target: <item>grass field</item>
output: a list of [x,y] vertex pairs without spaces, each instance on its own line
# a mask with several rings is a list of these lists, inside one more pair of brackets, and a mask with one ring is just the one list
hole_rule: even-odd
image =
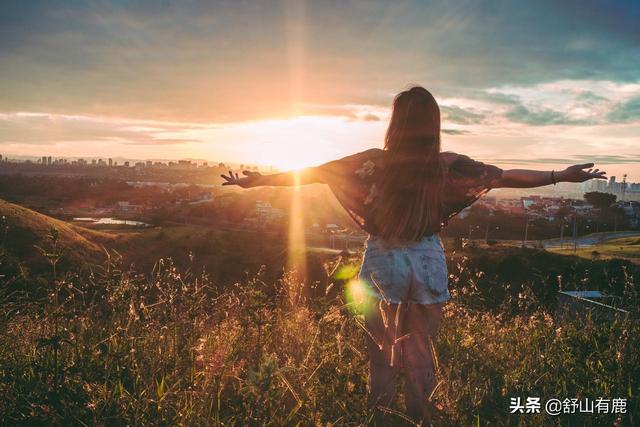
[[[0,306],[0,425],[69,425],[356,426],[369,424],[375,411],[366,405],[367,362],[358,300],[347,300],[343,293],[307,299],[298,282],[286,279],[270,284],[258,276],[221,290],[204,275],[176,269],[169,260],[163,260],[149,277],[119,269],[117,264],[105,264],[89,277],[74,276],[50,282],[47,299],[25,303],[5,298]],[[638,424],[640,381],[640,326],[635,319],[623,319],[602,324],[584,318],[565,323],[558,322],[525,290],[506,303],[516,308],[518,314],[474,308],[478,300],[476,282],[482,275],[457,271],[452,280],[453,302],[447,306],[436,347],[438,357],[435,426],[466,425],[611,425],[632,426]],[[547,398],[627,398],[627,414],[566,415],[552,418],[543,414],[509,415],[509,398],[526,396]],[[398,406],[394,406],[383,425],[409,425]]]
[[[61,258],[105,251],[99,245],[105,242],[138,259],[132,266],[114,253],[106,262],[85,261],[85,270],[50,271],[36,278],[1,277],[0,295],[0,425],[66,425],[358,426],[371,424],[372,417],[381,410],[367,407],[367,356],[359,301],[344,291],[359,262],[359,256],[323,255],[314,274],[319,280],[305,284],[290,274],[271,278],[258,262],[271,262],[272,274],[285,259],[280,237],[185,226],[112,234],[84,230],[5,204],[3,213],[9,215],[1,247],[4,255],[28,249],[46,265],[53,234],[65,245]],[[451,297],[435,346],[438,357],[435,426],[465,425],[494,426],[598,425],[639,426],[640,378],[639,268],[625,261],[590,261],[529,248],[477,245],[449,253]],[[601,323],[585,317],[563,322],[554,316],[554,300],[560,281],[565,289],[600,289],[622,296],[633,315]],[[510,397],[569,398],[627,398],[626,414],[579,414],[550,417],[543,414],[509,414]],[[382,425],[411,425],[402,414],[402,392]],[[218,271],[209,274],[196,261],[201,257]],[[48,249],[43,253],[28,246],[35,242]],[[638,247],[636,239],[623,244]],[[239,277],[228,283],[220,278]]]
[[608,259],[617,258],[626,259],[635,263],[640,263],[640,238],[636,237],[621,238],[606,240],[589,247],[578,247],[574,253],[574,247],[556,248],[547,249],[553,252],[561,254],[574,254],[583,258],[590,259]]

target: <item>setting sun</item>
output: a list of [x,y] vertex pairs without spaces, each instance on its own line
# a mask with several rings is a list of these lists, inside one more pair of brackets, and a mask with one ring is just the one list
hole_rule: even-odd
[[255,161],[260,164],[269,165],[282,170],[299,169],[330,160],[333,153],[341,151],[339,146],[341,141],[354,137],[352,127],[353,123],[344,118],[313,116],[303,116],[286,119],[266,120],[244,125],[246,132],[250,134],[248,139],[255,141],[253,148]]

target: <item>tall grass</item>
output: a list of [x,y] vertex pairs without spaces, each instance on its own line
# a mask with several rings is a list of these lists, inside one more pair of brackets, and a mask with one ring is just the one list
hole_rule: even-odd
[[[112,253],[104,265],[94,267],[92,274],[50,277],[46,298],[26,301],[4,293],[0,305],[0,423],[6,425],[312,425],[368,425],[374,413],[366,404],[367,363],[364,332],[359,325],[359,317],[346,307],[342,294],[332,290],[310,299],[292,274],[276,283],[265,283],[260,274],[225,289],[213,285],[205,273],[178,270],[169,259],[160,260],[149,275],[121,269],[117,254]],[[520,313],[480,310],[474,303],[474,279],[482,275],[461,264],[453,277],[453,302],[448,305],[436,345],[440,385],[434,394],[440,408],[433,425],[639,425],[640,327],[634,317],[599,324],[587,318],[559,324],[524,291],[509,303],[522,306]],[[619,397],[628,399],[627,414],[552,417],[545,415],[509,415],[509,397],[537,396],[542,398]],[[394,419],[396,425],[407,425],[401,414]]]

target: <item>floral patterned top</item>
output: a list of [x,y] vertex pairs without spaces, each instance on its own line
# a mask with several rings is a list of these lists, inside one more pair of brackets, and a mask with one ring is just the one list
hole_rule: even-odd
[[[387,151],[379,149],[371,149],[321,165],[315,168],[322,181],[328,184],[338,200],[359,226],[370,234],[376,235],[376,228],[371,218],[372,214],[371,206],[377,195],[377,184]],[[445,165],[445,187],[442,211],[443,215],[441,227],[436,230],[430,230],[431,234],[440,231],[450,219],[469,206],[492,188],[492,184],[501,178],[503,170],[498,167],[471,159],[467,156],[451,152],[442,152],[441,157]]]

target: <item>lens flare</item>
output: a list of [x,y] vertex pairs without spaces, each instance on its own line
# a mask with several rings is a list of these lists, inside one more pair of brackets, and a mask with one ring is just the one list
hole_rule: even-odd
[[368,296],[365,288],[366,284],[357,278],[349,281],[345,287],[345,299],[348,304],[349,310],[354,314],[363,314],[367,308]]

